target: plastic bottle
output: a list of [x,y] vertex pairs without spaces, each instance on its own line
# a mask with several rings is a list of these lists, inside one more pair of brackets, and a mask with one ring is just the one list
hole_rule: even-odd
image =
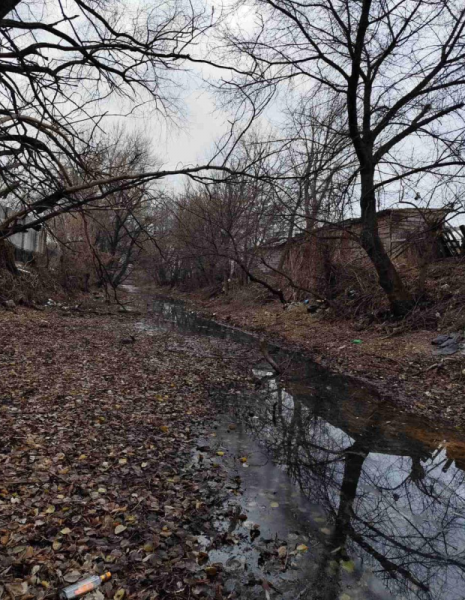
[[107,581],[111,578],[111,572],[107,572],[100,576],[96,575],[89,576],[63,589],[60,593],[59,598],[62,600],[68,600],[81,597],[90,592],[93,591],[103,583]]

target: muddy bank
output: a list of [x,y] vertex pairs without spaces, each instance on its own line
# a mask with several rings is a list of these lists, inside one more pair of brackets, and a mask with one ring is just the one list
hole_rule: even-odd
[[207,317],[254,333],[280,345],[307,353],[313,360],[334,372],[354,376],[376,387],[382,396],[410,412],[459,427],[465,428],[465,400],[463,391],[465,383],[465,357],[461,354],[448,357],[433,356],[434,347],[431,343],[440,331],[423,330],[394,334],[384,325],[376,325],[362,330],[354,322],[329,320],[322,314],[310,315],[303,304],[284,310],[280,302],[272,301],[265,303],[255,301],[249,292],[239,291],[228,296],[209,298],[202,294],[187,294],[176,291],[168,293],[166,289],[153,289],[150,293],[164,295],[183,301]]

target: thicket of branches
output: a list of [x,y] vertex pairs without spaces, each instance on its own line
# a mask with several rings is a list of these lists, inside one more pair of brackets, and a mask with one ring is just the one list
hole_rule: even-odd
[[172,174],[195,174],[210,168],[208,164],[188,169],[162,169],[161,165],[138,165],[141,170],[121,164],[119,169],[109,168],[107,162],[95,160],[102,137],[107,134],[115,119],[122,118],[146,106],[161,119],[177,118],[179,111],[179,75],[189,63],[204,61],[190,56],[189,49],[211,25],[211,15],[188,1],[159,2],[145,7],[141,4],[115,0],[73,0],[67,3],[23,0],[11,0],[0,6],[0,197],[17,210],[0,224],[0,240],[5,240],[17,233],[44,224],[58,216],[78,211],[118,194],[125,194]]
[[[336,103],[342,107],[347,125],[346,134],[355,163],[352,175],[363,225],[360,242],[376,270],[380,284],[389,299],[394,314],[403,314],[412,306],[412,297],[384,247],[378,232],[377,211],[382,194],[415,199],[439,179],[444,185],[462,183],[463,170],[465,87],[465,9],[459,0],[405,0],[325,0],[307,3],[293,0],[255,0],[252,4],[240,1],[235,6],[247,7],[253,24],[245,28],[225,27],[224,36],[227,54],[223,57],[241,61],[243,74],[223,83],[222,90],[240,103],[263,103],[263,99],[291,85],[298,89],[303,99],[313,95],[319,105]],[[448,199],[458,201],[453,188]],[[332,124],[320,124],[325,129],[330,129]]]
[[[380,239],[377,216],[379,209],[402,201],[415,208],[447,206],[459,213],[464,206],[462,193],[465,101],[465,10],[459,0],[327,0],[306,4],[293,0],[237,0],[232,8],[248,16],[247,28],[224,12],[218,22],[200,4],[175,0],[147,6],[122,0],[71,0],[67,3],[23,0],[7,0],[0,9],[0,198],[17,210],[0,224],[0,244],[16,233],[52,222],[69,249],[71,242],[63,224],[71,223],[91,257],[100,283],[116,287],[128,273],[135,256],[151,241],[160,281],[174,283],[184,280],[227,285],[231,277],[259,282],[285,302],[283,287],[262,274],[266,268],[297,291],[316,294],[285,268],[287,248],[298,235],[310,239],[324,223],[340,224],[347,216],[360,215],[362,226],[357,240],[366,253],[395,315],[404,315],[416,300]],[[221,75],[214,83],[219,97],[234,112],[229,135],[220,141],[210,163],[171,170],[134,155],[134,160],[116,160],[108,135],[114,119],[149,106],[164,119],[178,116],[180,73],[198,63],[214,66]],[[152,185],[167,176],[185,174],[193,181],[183,193],[164,197]],[[254,123],[266,117],[268,108],[283,108],[283,95],[289,98],[279,125],[261,128]],[[282,261],[269,265],[266,247],[283,244]]]

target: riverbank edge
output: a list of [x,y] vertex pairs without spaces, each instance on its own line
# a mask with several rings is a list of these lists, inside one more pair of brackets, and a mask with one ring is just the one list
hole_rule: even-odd
[[[201,293],[191,293],[156,287],[149,292],[160,299],[183,302],[198,314],[222,325],[243,331],[289,351],[298,352],[332,372],[350,378],[361,385],[368,386],[375,392],[401,410],[415,416],[465,432],[465,356],[439,359],[432,354],[431,339],[438,335],[431,331],[411,332],[391,338],[372,330],[360,332],[349,322],[328,322],[320,319],[317,324],[319,336],[307,337],[307,330],[302,331],[301,336],[287,335],[272,323],[273,319],[261,319],[262,313],[274,315],[283,309],[278,303],[270,303],[239,306],[237,302],[222,297],[206,298]],[[367,344],[354,343],[361,337],[366,338],[369,332],[371,342],[393,340],[393,344],[405,347],[416,346],[418,350],[413,361],[403,361],[405,351],[397,359],[377,353]],[[325,348],[320,339],[330,335],[332,339],[332,346]],[[363,356],[355,354],[362,346]],[[348,353],[340,353],[343,348]]]

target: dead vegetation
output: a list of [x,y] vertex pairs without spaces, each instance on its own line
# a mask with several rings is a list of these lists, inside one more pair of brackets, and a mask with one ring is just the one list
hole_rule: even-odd
[[54,297],[58,295],[63,295],[63,290],[56,278],[49,270],[36,266],[29,265],[17,267],[17,275],[6,269],[0,269],[0,303],[4,303],[9,301],[18,304],[31,307],[45,303],[50,297]]
[[401,319],[392,319],[387,302],[377,282],[375,272],[370,269],[337,267],[333,274],[334,286],[332,290],[332,309],[328,314],[329,320],[340,319],[354,321],[367,328],[376,323],[383,323],[395,330],[409,331],[418,330],[460,330],[465,328],[465,258],[448,258],[428,265],[428,277],[424,279],[421,267],[411,267],[402,271],[404,279],[415,300],[413,308]]
[[[203,342],[192,339],[186,342],[175,334],[138,334],[130,345],[122,343],[135,330],[131,318],[77,313],[65,315],[55,308],[40,312],[19,308],[16,314],[0,312],[0,373],[2,384],[0,395],[0,426],[3,433],[0,451],[0,597],[28,600],[54,597],[58,588],[87,574],[111,570],[113,579],[103,586],[104,597],[136,599],[214,597],[219,580],[196,536],[213,532],[210,521],[225,484],[223,473],[205,451],[202,461],[195,462],[195,441],[202,432],[209,435],[208,424],[212,413],[208,399],[209,391],[230,386],[242,378],[239,371],[213,357],[201,358]],[[167,345],[188,344],[191,350],[180,355],[165,351]]]

